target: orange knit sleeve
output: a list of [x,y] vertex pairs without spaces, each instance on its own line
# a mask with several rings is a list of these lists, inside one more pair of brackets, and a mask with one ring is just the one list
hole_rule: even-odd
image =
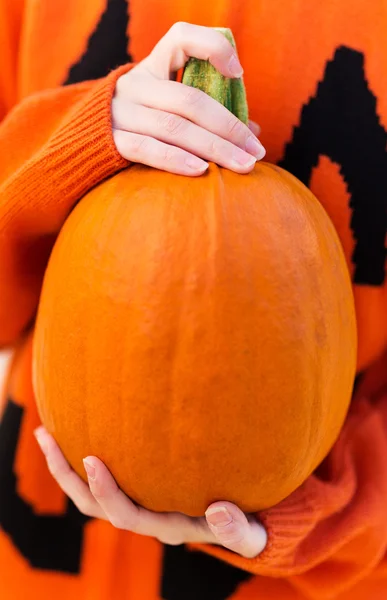
[[46,91],[30,96],[15,107],[4,120],[0,128],[0,347],[13,343],[32,319],[36,310],[43,274],[55,237],[73,206],[88,190],[105,178],[129,164],[118,153],[114,145],[111,128],[111,101],[117,78],[131,67],[127,65],[110,73],[106,78]]
[[23,20],[25,0],[0,0],[0,49],[1,57],[0,80],[0,122],[16,102],[18,82],[18,72],[19,49],[21,33],[23,25]]
[[330,598],[350,588],[358,581],[366,577],[382,559],[387,549],[387,353],[368,373],[358,388],[341,435],[328,457],[320,467],[301,487],[277,506],[258,515],[268,531],[268,544],[264,551],[255,559],[246,559],[219,547],[207,545],[191,545],[191,549],[199,549],[254,574],[278,578],[286,578],[307,598]]

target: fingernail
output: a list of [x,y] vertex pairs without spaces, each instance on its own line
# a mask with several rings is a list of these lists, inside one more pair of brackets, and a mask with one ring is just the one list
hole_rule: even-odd
[[188,156],[187,156],[185,160],[185,164],[191,169],[197,171],[203,171],[207,169],[209,165],[208,164],[208,163],[192,155]]
[[262,159],[266,152],[263,146],[255,136],[251,136],[247,139],[246,146],[246,151],[258,159]]
[[83,462],[85,470],[89,479],[94,480],[95,478],[95,468],[91,463],[86,460],[88,459],[83,459]]
[[257,159],[246,152],[238,148],[234,150],[233,155],[233,162],[237,164],[245,167],[249,167],[253,165],[256,161]]
[[224,507],[219,507],[210,509],[206,512],[206,516],[210,524],[216,527],[223,527],[230,524],[233,520],[231,515],[229,511]]
[[228,66],[229,71],[233,77],[241,77],[243,73],[243,69],[238,59],[235,55],[233,55],[230,60]]
[[44,432],[42,432],[41,428],[37,428],[39,429],[34,430],[34,435],[39,446],[44,454],[45,455],[47,456],[48,452],[48,447]]

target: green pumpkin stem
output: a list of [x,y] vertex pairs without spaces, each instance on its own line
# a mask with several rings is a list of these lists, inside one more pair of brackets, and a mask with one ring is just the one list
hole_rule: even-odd
[[[228,78],[224,76],[211,65],[209,61],[194,58],[190,58],[185,66],[181,83],[201,90],[222,104],[244,123],[248,124],[248,110],[245,87],[242,78]],[[236,48],[234,37],[230,29],[226,28],[213,28],[219,31],[230,41],[234,48]]]

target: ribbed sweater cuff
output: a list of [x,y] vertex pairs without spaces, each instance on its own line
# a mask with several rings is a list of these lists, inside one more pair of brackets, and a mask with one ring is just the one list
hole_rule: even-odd
[[131,69],[133,65],[125,65],[112,72],[105,78],[96,84],[87,97],[68,115],[49,145],[48,150],[50,157],[50,169],[55,170],[57,176],[64,184],[66,192],[73,197],[79,197],[88,190],[106,177],[128,165],[127,161],[118,153],[113,140],[112,129],[111,103],[117,80],[123,74]]
[[[78,200],[92,188],[107,177],[115,173],[129,164],[118,152],[114,144],[112,128],[111,103],[117,79],[132,68],[133,64],[127,64],[113,71],[106,78],[90,83],[90,87],[58,124],[49,140],[36,156],[22,167],[8,183],[9,189],[5,191],[8,208],[2,218],[2,228],[12,227],[18,236],[57,232]],[[25,206],[25,198],[30,198],[30,204],[24,207],[20,216],[21,205]]]

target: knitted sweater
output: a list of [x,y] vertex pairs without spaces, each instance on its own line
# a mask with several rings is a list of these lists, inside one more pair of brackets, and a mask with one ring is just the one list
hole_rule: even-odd
[[[387,310],[385,250],[387,181],[387,90],[386,1],[330,0],[319,4],[305,0],[215,0],[211,3],[163,0],[0,0],[0,295],[0,346],[15,346],[15,356],[0,408],[0,585],[1,599],[47,598],[94,600],[224,600],[228,599],[297,600],[380,600],[387,598],[387,353]],[[339,232],[352,276],[358,320],[360,345],[358,385],[341,435],[326,460],[306,482],[279,505],[257,515],[269,531],[267,548],[255,559],[246,559],[213,545],[167,547],[152,539],[115,529],[108,523],[83,517],[61,491],[51,477],[31,432],[39,424],[31,385],[31,338],[44,270],[56,236],[73,206],[90,188],[129,164],[118,155],[112,140],[110,103],[118,76],[145,57],[175,21],[232,27],[245,75],[251,117],[260,123],[268,161],[280,163],[310,186],[329,213]]]

